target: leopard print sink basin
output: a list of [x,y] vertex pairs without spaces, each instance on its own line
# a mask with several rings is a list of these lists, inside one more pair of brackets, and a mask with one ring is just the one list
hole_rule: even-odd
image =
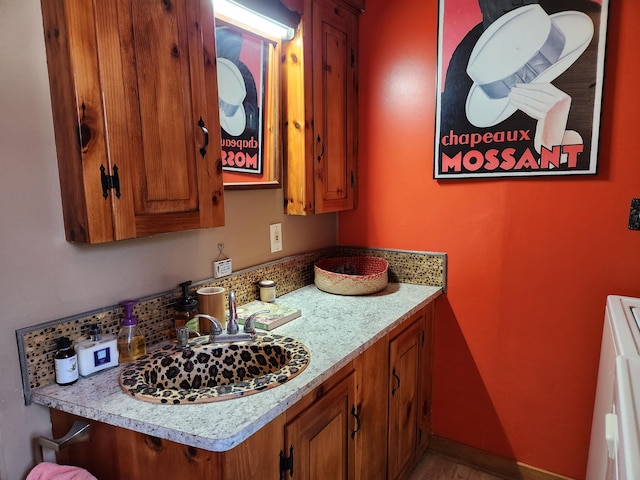
[[167,344],[124,367],[120,375],[120,386],[127,393],[140,400],[164,404],[187,404],[213,402],[253,394],[280,385],[302,372],[309,363],[310,355],[305,345],[291,338],[278,335],[267,334],[258,337],[257,341],[222,344],[195,345],[179,350],[172,344]]

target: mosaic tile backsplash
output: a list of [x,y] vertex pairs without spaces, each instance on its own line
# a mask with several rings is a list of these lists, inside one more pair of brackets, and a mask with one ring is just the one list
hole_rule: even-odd
[[[389,261],[389,282],[396,282],[440,286],[446,290],[446,254],[436,253],[335,246],[328,249],[294,256],[239,271],[220,279],[211,278],[191,285],[192,296],[198,288],[206,286],[221,286],[228,290],[235,290],[238,306],[259,298],[258,281],[267,278],[276,281],[278,297],[314,282],[313,265],[319,258],[337,256],[377,256]],[[23,387],[26,405],[31,403],[31,389],[54,383],[55,377],[53,357],[56,351],[56,339],[63,336],[69,337],[73,342],[88,338],[89,325],[99,323],[104,334],[117,334],[123,311],[122,306],[117,305],[58,319],[17,330],[16,334],[22,372]],[[174,305],[181,297],[181,291],[177,289],[141,299],[134,309],[139,325],[145,336],[148,346],[169,339],[173,333]]]

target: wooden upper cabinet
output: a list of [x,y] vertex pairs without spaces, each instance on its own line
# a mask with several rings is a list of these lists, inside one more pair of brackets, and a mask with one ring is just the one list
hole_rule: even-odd
[[285,213],[305,215],[354,209],[357,205],[357,62],[358,11],[345,4],[328,0],[306,0],[300,28],[295,39],[285,45],[283,81],[285,104]]
[[224,210],[213,9],[211,0],[42,0],[43,17],[66,236],[69,241],[99,243],[166,232],[224,225]]

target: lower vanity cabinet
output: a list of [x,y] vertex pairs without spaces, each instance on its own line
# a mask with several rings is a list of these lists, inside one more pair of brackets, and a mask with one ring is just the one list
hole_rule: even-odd
[[[407,478],[427,446],[431,424],[431,356],[433,317],[433,305],[428,305],[388,335],[384,336],[327,380],[235,448],[225,452],[212,452],[95,421],[82,419],[91,423],[90,442],[71,444],[56,455],[59,463],[84,467],[101,480],[159,480],[180,478],[290,480],[317,478],[327,479],[392,480]],[[60,438],[68,432],[77,416],[51,409],[52,430],[54,438]]]

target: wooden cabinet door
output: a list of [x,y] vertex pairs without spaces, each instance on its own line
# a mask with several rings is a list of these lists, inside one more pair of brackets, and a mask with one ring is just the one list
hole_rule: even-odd
[[236,447],[228,451],[220,453],[221,459],[221,479],[239,479],[281,480],[280,452],[283,452],[284,436],[285,413],[274,419]]
[[389,341],[388,337],[384,336],[354,360],[356,380],[356,411],[360,425],[359,429],[355,437],[355,462],[356,478],[360,480],[385,480],[387,472],[387,435],[388,413],[388,373]]
[[283,80],[285,127],[285,155],[284,184],[285,210],[287,214],[305,215],[354,209],[357,205],[357,155],[358,151],[357,100],[358,11],[344,4],[328,0],[305,0],[301,27],[294,41],[283,44]]
[[317,1],[312,3],[313,27],[313,48],[314,136],[316,192],[315,197],[317,213],[354,209],[356,173],[356,116],[357,112],[356,71],[356,46],[358,17],[347,8],[333,2]]
[[419,378],[420,372],[419,364],[423,324],[420,317],[396,337],[391,340],[389,347],[389,416],[388,439],[388,479],[400,478],[413,463],[416,457],[417,439],[418,395]]
[[67,239],[71,241],[98,243],[165,232],[221,225],[224,220],[213,8],[209,0],[98,0],[91,2],[75,0],[47,0],[42,4],[60,179]]
[[417,456],[420,457],[425,452],[428,445],[431,429],[432,371],[433,332],[434,326],[434,304],[432,303],[424,309],[421,315],[421,320],[424,326],[424,330],[420,344],[418,405],[417,420],[418,421]]
[[352,412],[354,380],[351,373],[305,410],[285,425],[285,447],[293,468],[286,470],[286,478],[294,480],[345,480],[354,478],[353,443],[352,433],[357,429]]

